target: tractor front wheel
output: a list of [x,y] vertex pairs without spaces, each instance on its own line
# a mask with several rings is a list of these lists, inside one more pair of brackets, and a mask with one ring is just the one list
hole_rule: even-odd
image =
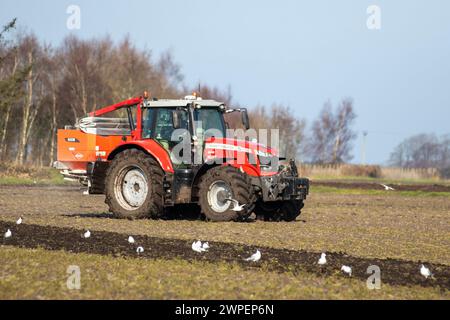
[[290,200],[288,201],[284,201],[282,202],[281,215],[281,220],[289,222],[291,221],[295,221],[298,216],[299,216],[304,205],[303,201],[301,200]]
[[229,166],[219,166],[211,169],[202,176],[199,185],[199,202],[201,209],[207,220],[216,221],[244,220],[252,213],[256,196],[253,189],[251,182],[248,176],[236,168]]
[[150,156],[136,149],[129,149],[118,154],[111,163],[108,169],[106,177],[105,190],[106,197],[105,202],[115,217],[131,219],[151,217],[158,218],[163,214],[163,172],[158,163]]

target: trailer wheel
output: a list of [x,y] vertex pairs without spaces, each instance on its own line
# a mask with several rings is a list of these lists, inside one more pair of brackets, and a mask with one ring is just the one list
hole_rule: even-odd
[[[209,170],[200,178],[199,187],[199,202],[201,209],[207,220],[215,221],[245,220],[253,211],[256,198],[251,182],[248,176],[232,166],[218,166]],[[240,205],[244,205],[241,211],[236,211],[232,210],[237,204],[228,199],[235,199]]]
[[118,154],[111,163],[107,172],[105,190],[106,195],[105,202],[115,217],[120,218],[132,219],[149,217],[158,218],[163,215],[163,172],[158,163],[150,156],[136,149],[128,149]]
[[281,201],[267,202],[257,201],[255,208],[255,213],[258,220],[271,221],[295,221],[300,214],[304,204],[302,200],[289,200],[285,201]]

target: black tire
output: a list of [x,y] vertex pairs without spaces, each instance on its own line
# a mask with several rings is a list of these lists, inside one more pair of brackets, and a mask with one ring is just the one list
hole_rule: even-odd
[[291,221],[295,221],[297,217],[301,214],[301,209],[303,208],[304,204],[302,200],[289,200],[285,201],[281,201],[267,202],[257,201],[254,212],[258,220],[271,221],[285,221],[289,222]]
[[284,201],[282,202],[281,215],[281,220],[289,222],[291,221],[295,221],[297,217],[301,214],[301,209],[303,208],[304,204],[302,200],[292,200],[288,201]]
[[[236,168],[229,166],[218,166],[209,170],[200,178],[199,187],[199,204],[203,215],[210,221],[241,221],[246,220],[253,210],[256,197],[254,190],[249,177]],[[238,201],[240,205],[246,204],[241,211],[233,211],[234,202],[229,201],[229,206],[224,212],[219,212],[214,210],[208,199],[208,193],[210,190],[216,183],[224,183],[228,188],[231,194],[231,198]],[[227,201],[221,201],[224,203]]]
[[257,201],[255,207],[254,212],[256,216],[257,220],[269,221],[273,221],[275,219],[279,217],[279,213],[281,206],[281,202],[278,201],[268,202]]
[[[163,182],[164,174],[156,160],[149,155],[137,149],[128,149],[118,154],[112,161],[106,174],[105,189],[106,198],[105,203],[109,206],[109,210],[113,213],[115,217],[124,219],[155,218],[159,218],[164,214],[163,201]],[[118,185],[122,175],[128,171],[136,170],[142,175],[144,183],[146,183],[147,191],[146,195],[140,198],[144,203],[134,206],[125,201],[124,188]],[[123,178],[126,185],[125,178]]]

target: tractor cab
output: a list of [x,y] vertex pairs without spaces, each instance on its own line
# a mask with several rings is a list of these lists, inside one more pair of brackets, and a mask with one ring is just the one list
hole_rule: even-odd
[[153,139],[159,142],[165,149],[170,150],[184,138],[189,138],[195,140],[201,137],[202,141],[206,131],[207,136],[212,134],[222,137],[226,137],[226,126],[223,115],[225,111],[225,104],[211,100],[200,100],[189,98],[195,96],[188,96],[183,100],[150,100],[143,103],[142,108],[142,139]]

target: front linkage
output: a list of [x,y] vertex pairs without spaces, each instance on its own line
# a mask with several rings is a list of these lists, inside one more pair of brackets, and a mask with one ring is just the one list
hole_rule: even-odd
[[291,159],[288,165],[280,166],[279,174],[255,179],[261,182],[256,181],[256,189],[259,193],[259,197],[254,211],[258,219],[273,221],[293,221],[299,216],[304,205],[303,202],[306,198],[309,192],[309,179],[305,178],[299,178],[297,167],[294,160]]

